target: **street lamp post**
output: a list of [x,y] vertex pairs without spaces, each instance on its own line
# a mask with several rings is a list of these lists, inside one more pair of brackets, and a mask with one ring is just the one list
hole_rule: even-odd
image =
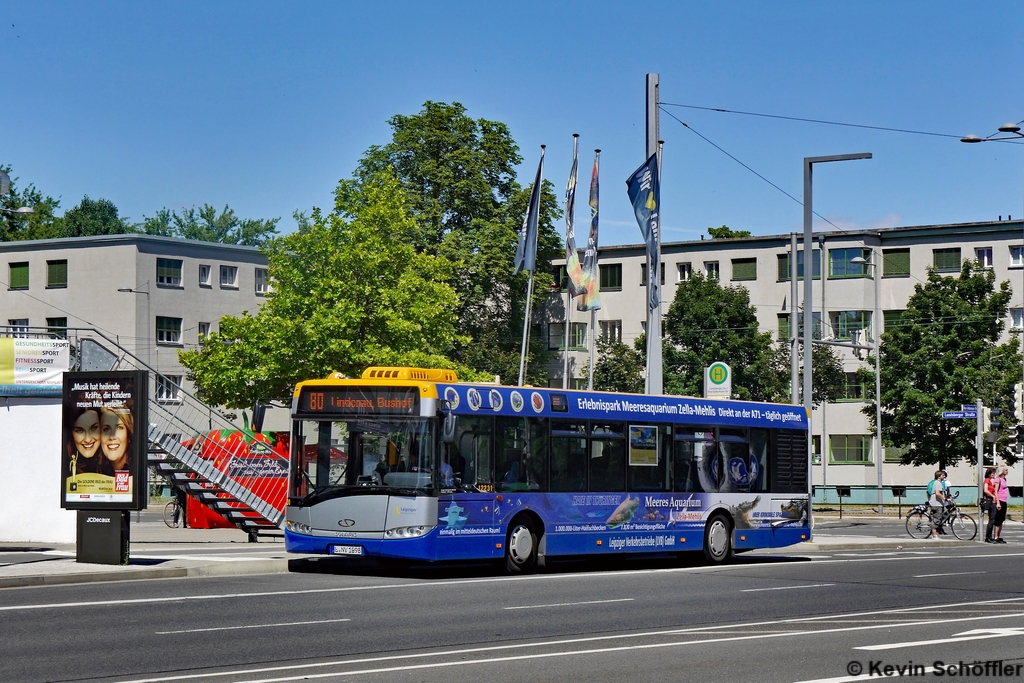
[[[807,458],[808,488],[808,510],[812,510],[813,488],[812,373],[813,340],[812,335],[813,313],[813,269],[808,272],[813,256],[812,219],[813,215],[812,196],[812,173],[814,164],[831,162],[872,158],[872,153],[856,153],[852,154],[805,157],[803,161],[804,191],[803,211],[804,292],[803,348],[804,368],[803,384],[804,404],[808,421]],[[827,457],[826,444],[822,443],[823,457]],[[826,277],[826,273],[822,273],[822,277]]]
[[141,290],[127,287],[123,288],[118,288],[118,292],[126,293],[143,294],[146,296],[146,338],[145,342],[146,354],[146,362],[148,366],[153,367],[150,354],[150,346],[151,342],[150,335],[151,315],[150,304],[149,281],[146,281],[147,290]]
[[[985,142],[995,142],[1017,140],[1024,138],[1020,125],[1015,123],[1006,123],[998,128],[1000,135],[994,135],[983,138],[976,135],[966,135],[959,141],[971,144]],[[977,474],[979,491],[979,507],[980,505],[980,494],[983,477],[983,462],[980,457]],[[1024,278],[1024,242],[1018,255],[1020,255],[1022,270],[1022,278]],[[1024,382],[1024,334],[1022,334],[1022,382]],[[1022,328],[1024,328],[1024,303],[1022,303]],[[1024,220],[1022,220],[1022,233],[1024,233]],[[1024,281],[1022,281],[1022,294],[1024,294]],[[979,522],[981,518],[980,507],[979,509]]]
[[[0,212],[20,216],[34,215],[34,209],[28,206],[22,206],[16,209],[12,209],[0,208]],[[10,179],[8,174],[4,171],[0,169],[0,198],[10,192]]]
[[880,331],[881,327],[880,296],[880,273],[876,250],[872,248],[871,259],[867,260],[862,257],[855,257],[849,262],[867,265],[873,268],[874,300],[874,307],[872,327],[874,346],[875,384],[875,419],[876,423],[875,436],[875,457],[877,480],[878,514],[883,513],[883,460],[881,434],[880,385]]

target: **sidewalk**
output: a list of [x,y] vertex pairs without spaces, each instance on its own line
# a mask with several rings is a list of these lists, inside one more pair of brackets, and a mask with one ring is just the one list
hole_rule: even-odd
[[[132,517],[130,565],[123,566],[76,563],[74,544],[22,544],[0,543],[0,588],[88,583],[92,582],[212,576],[237,576],[289,572],[289,561],[308,557],[286,553],[282,538],[266,538],[257,543],[248,543],[246,533],[233,529],[172,529],[143,512],[143,522],[136,522]],[[813,540],[773,551],[794,554],[841,551],[876,550],[913,550],[979,545],[977,541],[959,541],[948,535],[937,541],[910,538],[902,527],[903,519],[873,515],[831,515],[816,513]],[[1007,531],[1024,530],[1019,522],[1008,526]]]

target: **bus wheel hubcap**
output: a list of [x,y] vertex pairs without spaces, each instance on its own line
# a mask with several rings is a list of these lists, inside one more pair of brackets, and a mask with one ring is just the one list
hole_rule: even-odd
[[727,530],[724,524],[717,520],[713,522],[709,531],[708,543],[712,554],[717,557],[725,553],[727,541]]
[[521,564],[525,563],[531,555],[533,548],[532,534],[527,527],[520,525],[515,528],[510,537],[509,546],[509,553],[514,562]]

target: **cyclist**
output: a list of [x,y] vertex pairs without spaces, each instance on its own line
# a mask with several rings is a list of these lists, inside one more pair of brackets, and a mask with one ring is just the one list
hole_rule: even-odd
[[931,533],[930,538],[937,539],[939,533],[945,533],[942,529],[944,513],[944,508],[948,499],[945,481],[947,474],[944,470],[939,470],[934,473],[934,479],[929,483],[927,488],[928,496],[928,504],[930,509],[931,525]]

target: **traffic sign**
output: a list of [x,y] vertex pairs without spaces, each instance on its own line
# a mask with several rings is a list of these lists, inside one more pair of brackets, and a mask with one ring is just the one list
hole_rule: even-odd
[[941,414],[942,419],[957,419],[976,418],[976,413],[969,416],[963,411],[943,411]]

